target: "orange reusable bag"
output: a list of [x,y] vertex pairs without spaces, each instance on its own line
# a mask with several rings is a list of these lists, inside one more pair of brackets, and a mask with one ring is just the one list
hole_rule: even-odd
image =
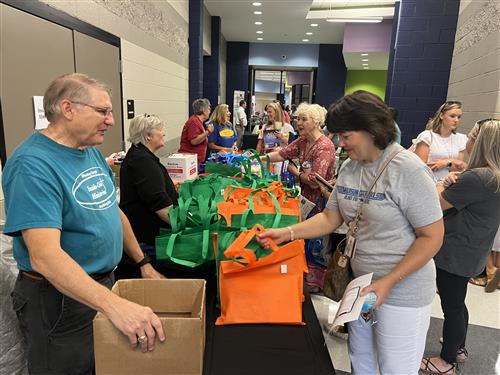
[[264,230],[262,226],[256,225],[251,229],[243,232],[229,247],[224,253],[224,257],[232,259],[220,261],[219,277],[221,316],[216,320],[216,325],[239,324],[262,324],[266,323],[279,324],[302,325],[303,281],[303,273],[307,271],[303,240],[296,240],[279,247],[270,239],[272,254],[257,260],[254,252],[246,247],[253,238]]

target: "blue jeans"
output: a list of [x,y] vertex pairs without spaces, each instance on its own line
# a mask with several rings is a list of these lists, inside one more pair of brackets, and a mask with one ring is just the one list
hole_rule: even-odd
[[[92,324],[96,311],[85,305],[64,295],[45,279],[39,280],[31,279],[20,272],[12,294],[12,304],[18,318],[21,332],[27,345],[28,368],[31,375],[85,375],[94,373],[93,328]],[[110,289],[115,277],[111,274],[97,281]]]

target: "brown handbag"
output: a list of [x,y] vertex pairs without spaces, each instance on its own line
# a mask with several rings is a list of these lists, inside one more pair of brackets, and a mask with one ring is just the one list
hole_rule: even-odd
[[[369,199],[362,199],[360,204],[358,206],[354,220],[349,223],[349,229],[345,239],[339,242],[330,260],[325,273],[325,279],[323,291],[325,296],[337,302],[341,300],[349,282],[353,280],[353,274],[350,266],[350,262],[354,254],[349,255],[345,253],[347,241],[347,237],[351,236],[355,238],[359,228],[358,224],[361,216],[363,205]],[[368,197],[380,177],[392,159],[403,150],[398,150],[393,153],[385,162],[379,171],[365,196]]]

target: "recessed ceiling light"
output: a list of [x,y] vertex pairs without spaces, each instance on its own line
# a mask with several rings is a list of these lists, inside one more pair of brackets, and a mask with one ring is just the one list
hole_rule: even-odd
[[311,27],[318,27],[318,24],[314,23],[310,24]]
[[253,14],[257,15],[261,15],[262,13],[262,11],[254,11]]
[[258,34],[263,34],[263,31],[259,31],[261,30],[255,32]]
[[309,42],[309,39],[302,39],[303,42]]
[[258,41],[262,41],[264,39],[262,37],[258,37],[257,39]]
[[253,23],[256,25],[262,25],[262,22],[261,21],[257,21]]
[[253,2],[252,5],[258,7],[262,5],[262,3],[258,2]]
[[368,59],[362,59],[363,62],[367,62],[370,60]]
[[367,56],[370,54],[366,53],[361,53],[361,56]]
[[313,35],[313,33],[311,32],[306,32],[306,35]]

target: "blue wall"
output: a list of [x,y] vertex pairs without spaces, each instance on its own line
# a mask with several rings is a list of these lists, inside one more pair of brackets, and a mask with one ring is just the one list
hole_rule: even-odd
[[189,70],[189,113],[192,114],[192,104],[194,100],[203,96],[203,0],[190,0],[189,3]]
[[248,94],[249,86],[248,88],[249,68],[249,42],[228,42],[227,45],[226,79],[226,101],[229,106],[232,113],[234,113],[233,106],[233,98],[235,90],[241,90],[246,92],[246,101],[249,102]]
[[315,102],[327,108],[335,101],[344,96],[347,69],[346,68],[342,52],[342,44],[319,44],[319,59],[315,87]]
[[220,45],[221,23],[221,19],[217,16],[213,16],[211,19],[211,56],[203,56],[203,65],[204,69],[203,76],[204,77],[203,84],[203,96],[210,100],[213,109],[217,105],[219,94],[220,72]]
[[[250,43],[249,56],[249,64],[255,66],[300,67],[318,67],[319,45],[299,44],[265,43]],[[282,55],[286,55],[286,59],[282,59]]]
[[392,77],[386,100],[388,104],[398,109],[399,113],[398,123],[402,132],[402,145],[408,146],[413,138],[424,129],[427,121],[441,104],[446,101],[459,7],[459,0],[402,0],[401,5],[393,63]]

